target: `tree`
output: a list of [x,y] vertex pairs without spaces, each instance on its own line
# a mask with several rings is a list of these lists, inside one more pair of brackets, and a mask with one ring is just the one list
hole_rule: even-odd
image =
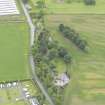
[[64,57],[64,62],[67,64],[71,62],[72,57],[68,54],[67,53]]
[[72,3],[74,1],[72,0],[66,0],[67,3]]
[[79,44],[80,38],[79,34],[75,34],[73,38],[72,39],[72,40],[77,46]]
[[51,70],[54,71],[52,70],[56,71],[54,69],[56,68],[55,64],[52,63],[49,65]]
[[60,57],[64,57],[67,53],[66,49],[62,47],[61,46],[58,50],[58,53]]
[[39,52],[43,54],[46,54],[48,50],[48,41],[49,35],[49,31],[48,31],[45,29],[43,29],[43,30],[38,37],[39,45]]
[[54,63],[50,63],[49,66],[52,73],[52,77],[54,78],[57,74],[56,67]]
[[65,27],[63,31],[64,36],[68,38],[69,38],[70,34],[70,28],[69,27]]
[[63,24],[60,24],[59,27],[59,31],[63,32],[63,31],[65,27]]
[[39,50],[40,53],[45,54],[46,54],[48,50],[47,46],[47,42],[46,44],[45,40],[41,40]]
[[44,1],[41,0],[36,2],[37,6],[37,8],[41,9],[45,8],[45,4]]
[[36,53],[35,57],[34,55],[35,61],[35,63],[38,63],[42,60],[41,55],[40,53]]
[[26,4],[28,3],[28,0],[23,0],[23,3]]
[[36,71],[35,71],[38,77],[41,78],[41,76],[42,70],[38,67],[36,67]]
[[86,50],[87,42],[85,40],[81,40],[80,44],[78,45],[80,49],[85,50]]
[[[82,50],[86,50],[85,49],[87,45],[87,42],[84,40],[82,40],[79,34],[80,33],[78,33],[73,29],[69,28],[71,27],[65,26],[62,24],[60,24],[59,29],[60,30],[62,31],[60,31],[63,35],[63,36],[72,41],[76,46]],[[66,50],[64,51],[62,50],[65,50],[61,48],[60,50],[59,48],[59,55],[62,57],[64,57],[65,52],[66,54]]]
[[51,51],[50,49],[48,56],[49,60],[51,60],[55,58],[56,56],[57,58],[57,53],[56,49],[52,49]]
[[84,0],[84,3],[87,5],[95,5],[96,4],[96,0]]
[[35,18],[39,19],[43,19],[44,17],[44,13],[41,9],[37,14],[36,12]]
[[74,32],[70,31],[69,34],[68,38],[69,40],[73,40],[74,38]]
[[68,64],[71,63],[72,59],[72,57],[68,54],[67,53],[64,57],[64,61],[66,65],[66,73],[68,73]]

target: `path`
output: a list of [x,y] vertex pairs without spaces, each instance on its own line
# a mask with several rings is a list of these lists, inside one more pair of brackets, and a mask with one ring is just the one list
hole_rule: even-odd
[[[35,66],[34,62],[33,57],[31,54],[30,56],[29,60],[30,58],[31,71],[32,77],[34,81],[34,83],[37,83],[39,87],[45,96],[47,100],[48,100],[51,105],[55,105],[50,97],[45,89],[37,76],[35,72]],[[29,23],[30,31],[30,50],[31,48],[31,47],[34,43],[35,27],[32,22],[31,18],[26,8],[25,7],[25,6],[21,0],[20,1],[21,5],[24,11],[25,15],[27,19],[28,25]]]

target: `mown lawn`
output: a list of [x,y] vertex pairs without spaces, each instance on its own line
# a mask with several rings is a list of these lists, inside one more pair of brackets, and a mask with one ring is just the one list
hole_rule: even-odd
[[[70,53],[72,55],[73,59],[72,67],[70,68],[69,69],[71,76],[71,81],[69,85],[66,90],[65,95],[65,99],[63,105],[105,105],[105,62],[105,28],[104,30],[105,24],[105,15],[47,15],[46,18],[46,27],[48,27],[52,33],[53,37],[60,42],[60,44],[66,48]],[[64,23],[64,24],[69,26],[73,28],[78,32],[79,32],[82,38],[88,41],[88,53],[84,53],[78,49],[75,45],[68,40],[63,37],[58,31],[58,26],[60,23]]]
[[25,79],[29,77],[29,65],[28,61],[29,47],[29,32],[27,24],[25,22],[21,23],[15,22],[11,23],[5,22],[1,22],[0,25],[0,81],[4,81],[17,80]]

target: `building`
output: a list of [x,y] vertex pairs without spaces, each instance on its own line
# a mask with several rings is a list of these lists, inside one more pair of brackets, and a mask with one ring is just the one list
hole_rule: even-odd
[[19,11],[16,5],[16,1],[14,0],[0,0],[0,16],[7,15],[14,15],[19,14]]
[[56,86],[63,87],[69,83],[70,79],[67,75],[66,73],[62,73],[62,74],[56,77],[54,83]]

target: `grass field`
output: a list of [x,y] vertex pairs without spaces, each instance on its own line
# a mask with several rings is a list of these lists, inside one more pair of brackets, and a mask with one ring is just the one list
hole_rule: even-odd
[[24,79],[28,78],[29,73],[28,56],[29,50],[28,52],[29,45],[28,45],[29,43],[29,39],[28,41],[29,36],[28,27],[26,23],[25,22],[21,23],[15,22],[1,22],[0,25],[0,81],[4,81],[17,80]]
[[66,3],[60,3],[56,1],[61,1],[59,0],[45,0],[47,9],[46,12],[49,13],[56,14],[54,13],[62,14],[60,13],[66,14],[71,13],[69,14],[74,13],[85,13],[83,14],[90,13],[94,13],[101,14],[105,13],[105,0],[96,0],[97,4],[96,2],[96,6],[88,6],[84,5],[84,3],[83,2],[79,3],[78,2]]
[[[105,105],[105,28],[104,30],[105,24],[105,15],[78,15],[74,14],[76,15],[47,15],[46,18],[46,27],[48,27],[51,31],[54,38],[59,41],[61,45],[68,49],[68,50],[71,54],[73,57],[73,61],[72,66],[70,70],[71,78],[71,82],[69,86],[67,88],[65,94],[65,99],[63,105]],[[68,40],[63,37],[58,31],[57,28],[60,23],[64,23],[64,24],[69,26],[73,28],[78,32],[80,33],[82,38],[87,40],[88,44],[88,53],[84,53],[79,50],[75,45]]]
[[[46,10],[45,8],[46,13],[53,14],[72,14],[76,13],[80,14],[81,13],[86,14],[87,13],[92,14],[93,13],[100,14],[104,14],[105,12],[105,0],[96,0],[96,5],[94,6],[86,6],[83,2],[77,3],[79,2],[75,2],[75,0],[71,3],[64,2],[62,3],[63,2],[59,3],[61,2],[57,2],[61,0],[44,0],[46,5]],[[33,3],[34,4],[36,5],[36,1],[39,1],[37,0],[31,0]]]

